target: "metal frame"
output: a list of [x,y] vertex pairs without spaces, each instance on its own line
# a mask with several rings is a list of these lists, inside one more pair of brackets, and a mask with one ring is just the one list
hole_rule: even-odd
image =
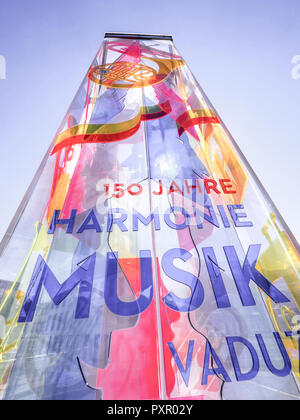
[[173,37],[171,35],[155,34],[151,34],[131,33],[111,32],[106,32],[104,38],[122,38],[133,39],[154,40],[162,40],[173,41]]

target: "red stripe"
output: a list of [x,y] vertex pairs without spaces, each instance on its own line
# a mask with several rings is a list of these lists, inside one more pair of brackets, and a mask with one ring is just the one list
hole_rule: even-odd
[[138,124],[134,127],[128,130],[124,131],[120,133],[108,134],[87,134],[81,135],[71,136],[55,146],[51,154],[52,155],[56,153],[62,149],[76,144],[93,143],[102,143],[113,142],[123,140],[135,134],[138,130],[140,126],[141,119]]
[[136,133],[140,127],[141,121],[151,120],[160,118],[166,115],[171,111],[171,107],[168,101],[167,102],[159,105],[163,110],[156,112],[148,114],[142,114],[139,121],[137,125],[128,130],[119,133],[107,134],[88,134],[71,136],[67,138],[55,146],[51,154],[52,155],[58,152],[64,148],[69,147],[76,144],[93,143],[103,143],[119,141],[126,139],[130,137]]
[[[220,123],[220,120],[215,115],[214,117],[208,116],[203,116],[205,117],[201,117],[193,118],[184,122],[185,123],[178,128],[179,137],[180,136],[187,130],[192,127],[196,125],[203,124]],[[177,122],[178,123],[179,123],[178,119]]]

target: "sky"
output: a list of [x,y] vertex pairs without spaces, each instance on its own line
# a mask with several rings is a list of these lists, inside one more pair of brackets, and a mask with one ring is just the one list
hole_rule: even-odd
[[300,176],[299,172],[300,144],[300,68],[297,63],[300,58],[300,0],[294,0],[112,0],[2,0],[0,7],[0,207],[0,237],[2,237],[52,140],[106,32],[111,31],[171,34],[178,49],[223,120],[299,242],[300,240]]

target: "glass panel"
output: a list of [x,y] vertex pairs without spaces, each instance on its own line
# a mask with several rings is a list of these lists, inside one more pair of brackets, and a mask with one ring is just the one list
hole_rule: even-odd
[[171,40],[154,40],[106,38],[91,66],[1,246],[0,269],[0,395],[2,399],[132,399],[299,399],[299,248],[283,220]]

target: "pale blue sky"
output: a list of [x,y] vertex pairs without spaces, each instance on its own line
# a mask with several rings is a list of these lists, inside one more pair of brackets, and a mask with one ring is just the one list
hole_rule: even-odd
[[300,0],[292,0],[120,0],[2,0],[0,7],[0,54],[6,58],[6,80],[0,80],[0,183],[1,203],[0,236],[2,237],[54,135],[70,103],[101,42],[106,31],[122,31],[172,34],[176,45],[263,183],[296,237],[300,238],[299,160],[300,156],[299,136],[300,110],[300,81],[292,78],[292,58],[300,53]]

